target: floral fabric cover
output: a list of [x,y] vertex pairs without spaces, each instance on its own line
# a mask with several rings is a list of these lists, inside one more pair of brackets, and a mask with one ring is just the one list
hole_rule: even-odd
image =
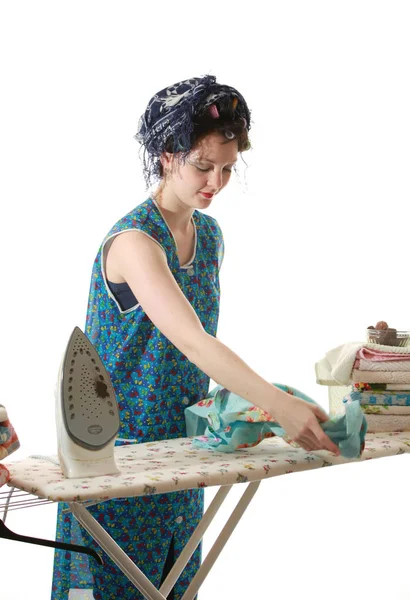
[[360,462],[371,459],[402,454],[410,452],[410,432],[366,434],[365,448],[360,458],[348,459],[341,456],[337,457],[325,450],[307,453],[301,448],[294,448],[279,437],[266,439],[258,445],[229,454],[194,447],[192,438],[180,438],[115,447],[115,459],[120,470],[120,474],[80,479],[67,479],[63,476],[56,457],[31,457],[6,465],[11,474],[10,485],[49,500],[75,502],[91,500],[102,501],[109,499],[171,492],[182,490],[257,481],[280,475],[351,462]]

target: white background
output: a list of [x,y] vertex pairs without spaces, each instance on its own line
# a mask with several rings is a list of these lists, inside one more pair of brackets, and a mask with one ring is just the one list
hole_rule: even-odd
[[[398,329],[409,328],[408,224],[410,136],[409,34],[410,8],[408,2],[370,0],[266,2],[82,2],[2,2],[0,11],[1,327],[1,398],[22,442],[14,460],[30,455],[56,452],[53,391],[61,356],[74,325],[83,328],[92,264],[102,238],[117,220],[147,197],[134,132],[151,95],[176,81],[209,73],[240,90],[252,110],[251,149],[239,163],[239,173],[207,211],[221,223],[227,249],[221,275],[222,297],[218,337],[267,380],[292,384],[328,408],[327,390],[315,383],[314,363],[336,345],[363,338],[366,327],[382,319]],[[409,456],[399,456],[272,479],[264,483],[203,586],[199,600],[222,598],[334,598],[408,599],[408,497],[403,489],[409,478]],[[0,540],[1,599],[49,599],[53,550]],[[8,527],[24,534],[53,538],[56,510],[55,505],[10,513]],[[220,518],[225,518],[243,488],[236,485]],[[205,553],[220,529],[219,519],[204,538]]]

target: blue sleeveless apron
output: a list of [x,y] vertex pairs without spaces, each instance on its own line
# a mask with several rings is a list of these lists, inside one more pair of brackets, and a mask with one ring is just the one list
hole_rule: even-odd
[[[116,444],[145,442],[186,436],[184,409],[207,396],[210,378],[186,358],[154,325],[138,303],[124,310],[107,283],[104,267],[106,243],[117,234],[132,229],[141,230],[159,244],[166,254],[168,265],[179,286],[193,307],[207,333],[216,337],[219,309],[219,270],[223,259],[224,247],[222,233],[215,219],[196,210],[192,215],[196,237],[195,253],[189,264],[180,266],[175,239],[154,199],[148,198],[118,222],[103,240],[93,266],[86,321],[85,332],[99,354],[111,378],[119,404],[121,425]],[[115,500],[95,505],[88,509],[151,581],[158,587],[203,516],[203,488],[178,492]],[[67,600],[70,589],[93,590],[94,596],[78,594],[78,598],[92,598],[96,600],[143,599],[142,595],[106,555],[103,568],[86,555],[55,550],[52,592],[52,600]],[[66,505],[61,503],[58,510],[56,539],[99,548],[69,512],[62,513]],[[201,544],[192,556],[173,590],[174,600],[181,598],[201,563]]]

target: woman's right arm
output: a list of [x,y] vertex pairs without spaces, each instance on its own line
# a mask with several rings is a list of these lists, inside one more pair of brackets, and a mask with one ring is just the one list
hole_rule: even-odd
[[273,415],[290,437],[307,450],[324,449],[339,454],[339,449],[323,431],[318,422],[318,417],[322,422],[328,418],[325,412],[319,407],[283,392],[261,377],[238,356],[217,338],[210,335],[205,331],[196,313],[178,285],[168,266],[166,257],[160,246],[144,234],[137,231],[128,231],[117,236],[110,246],[107,259],[118,275],[125,279],[144,311],[156,327],[193,363],[214,381]]

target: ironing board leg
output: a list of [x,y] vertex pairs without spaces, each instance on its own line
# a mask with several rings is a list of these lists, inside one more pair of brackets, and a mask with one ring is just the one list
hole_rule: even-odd
[[[139,591],[143,593],[147,600],[165,600],[202,538],[230,490],[232,486],[221,486],[194,532],[159,590],[151,582],[104,529],[87,510],[81,503],[68,503],[70,509],[75,517],[83,526],[86,530],[136,587]],[[243,494],[200,568],[192,580],[184,595],[182,600],[193,600],[202,584],[218,557],[260,485],[260,481],[248,484]]]
[[100,546],[111,558],[129,579],[135,585],[139,591],[143,593],[147,600],[166,600],[166,598],[152,583],[142,572],[113,539],[85,508],[85,507],[78,503],[68,503],[73,514],[76,518]]
[[243,494],[214,544],[191,582],[181,600],[193,600],[202,584],[218,557],[232,533],[256,492],[261,482],[259,481],[248,484],[246,489]]
[[198,525],[173,566],[159,590],[166,598],[169,594],[192,555],[202,539],[206,531],[219,509],[233,485],[227,485],[220,487]]

